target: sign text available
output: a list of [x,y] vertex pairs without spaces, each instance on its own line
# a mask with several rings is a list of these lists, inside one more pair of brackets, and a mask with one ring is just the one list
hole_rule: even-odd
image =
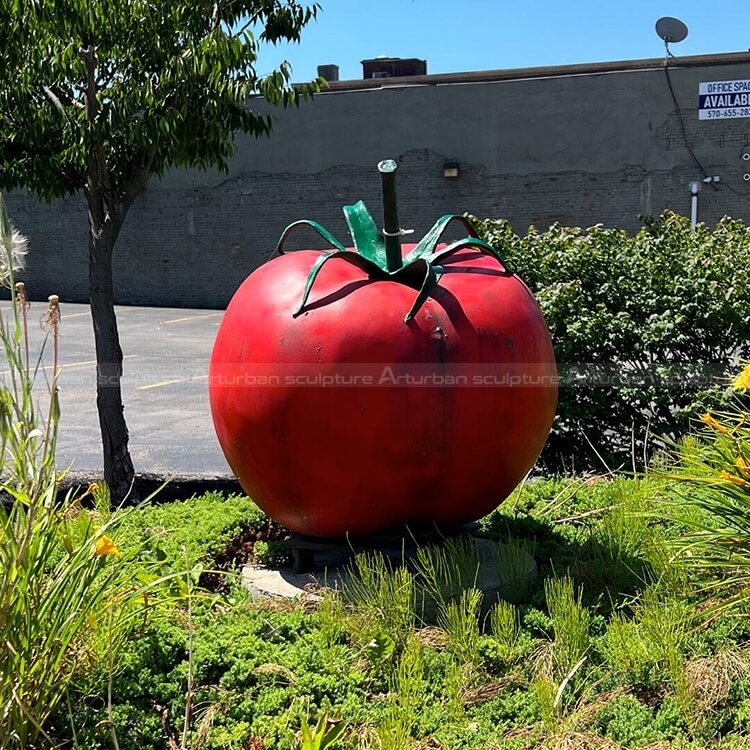
[[750,79],[744,80],[704,82],[699,84],[699,103],[698,110],[699,120],[738,118],[750,117]]

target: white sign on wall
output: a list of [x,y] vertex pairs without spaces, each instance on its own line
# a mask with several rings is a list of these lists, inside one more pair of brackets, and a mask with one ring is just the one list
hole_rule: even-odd
[[703,82],[699,84],[699,103],[698,110],[699,120],[712,120],[750,117],[750,79],[744,80]]

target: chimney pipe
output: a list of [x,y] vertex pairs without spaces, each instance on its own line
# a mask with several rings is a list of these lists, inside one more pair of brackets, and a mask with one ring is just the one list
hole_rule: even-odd
[[334,64],[329,64],[327,65],[319,65],[317,68],[317,72],[318,76],[324,78],[328,82],[335,82],[339,81],[339,66]]

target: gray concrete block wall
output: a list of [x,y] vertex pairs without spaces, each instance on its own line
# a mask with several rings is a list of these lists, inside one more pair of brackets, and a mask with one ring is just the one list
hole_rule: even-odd
[[[688,152],[662,67],[652,69],[437,85],[410,85],[323,93],[296,109],[276,112],[277,124],[271,138],[260,141],[240,137],[228,173],[174,170],[160,180],[152,179],[132,208],[115,251],[116,302],[125,304],[222,308],[248,273],[269,257],[284,226],[301,217],[320,221],[344,242],[348,237],[340,206],[363,198],[380,221],[379,179],[374,167],[381,158],[397,157],[401,224],[421,236],[441,214],[469,212],[486,218],[508,218],[519,233],[532,224],[543,230],[553,222],[587,227],[597,223],[638,231],[640,214],[657,214],[666,208],[690,214],[689,182],[702,177]],[[750,222],[750,185],[741,179],[750,166],[740,156],[750,141],[750,119],[697,121],[698,82],[750,78],[750,56],[739,63],[675,68],[671,73],[689,143],[708,172],[723,178],[717,189],[704,185],[699,197],[699,218],[713,224],[725,213]],[[15,225],[32,240],[24,279],[35,299],[57,292],[65,301],[87,300],[87,229],[83,196],[43,205],[17,192],[7,198]],[[313,233],[300,233],[291,244],[318,248],[323,242]],[[444,179],[442,170],[445,159],[459,160],[459,178]],[[261,111],[274,111],[261,100],[255,103]]]

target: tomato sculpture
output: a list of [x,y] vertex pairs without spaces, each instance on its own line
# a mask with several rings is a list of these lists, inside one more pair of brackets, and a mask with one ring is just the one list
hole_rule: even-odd
[[[296,532],[319,536],[360,535],[423,524],[456,525],[476,520],[503,501],[536,461],[548,434],[557,402],[556,367],[549,333],[533,295],[492,247],[479,239],[467,219],[444,215],[418,244],[401,247],[395,197],[395,161],[379,164],[384,190],[384,229],[380,231],[362,202],[344,209],[355,247],[347,249],[315,222],[296,222],[285,229],[278,246],[279,255],[253,272],[240,287],[226,310],[211,356],[209,395],[216,431],[227,461],[244,489],[268,515]],[[288,235],[303,226],[312,227],[332,245],[333,251],[305,250],[283,252]],[[470,236],[449,244],[439,244],[444,229],[453,222],[464,226]]]

